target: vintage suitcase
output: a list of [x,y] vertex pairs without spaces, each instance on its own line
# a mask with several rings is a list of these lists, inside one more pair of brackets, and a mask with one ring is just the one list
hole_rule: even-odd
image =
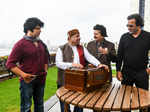
[[91,68],[83,69],[71,68],[66,70],[65,71],[65,85],[64,85],[66,89],[78,91],[86,91],[94,89],[101,87],[101,85],[102,85],[108,82],[109,80],[109,75],[108,71],[107,71],[103,68],[97,69],[99,68]]

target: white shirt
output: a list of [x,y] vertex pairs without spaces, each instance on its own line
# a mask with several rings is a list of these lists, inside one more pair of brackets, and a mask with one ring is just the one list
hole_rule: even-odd
[[[64,70],[70,67],[72,67],[72,63],[68,62],[63,62],[63,56],[62,52],[60,48],[58,48],[58,50],[56,54],[56,65],[59,69],[60,68]],[[91,55],[85,47],[83,47],[84,49],[84,56],[87,61],[92,64],[96,66],[98,66],[100,63],[95,57]],[[80,61],[78,53],[77,48],[76,46],[71,46],[72,50],[73,50],[74,58],[73,63],[81,64],[80,63]]]

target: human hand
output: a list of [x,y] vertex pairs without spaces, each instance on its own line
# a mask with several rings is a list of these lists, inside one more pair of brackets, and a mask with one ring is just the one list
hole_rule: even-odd
[[149,76],[150,74],[150,68],[147,68],[146,71]]
[[117,75],[117,79],[120,81],[124,80],[123,79],[122,74],[120,71],[118,71],[116,77]]
[[84,66],[80,64],[74,63],[72,63],[72,67],[74,67],[82,69]]
[[99,64],[98,67],[99,68],[105,67],[103,68],[109,72],[109,67],[107,65],[103,64]]
[[36,78],[36,75],[29,74],[27,73],[23,73],[25,74],[21,75],[25,82],[28,83],[29,83]]
[[100,47],[98,49],[100,53],[104,54],[108,54],[109,52],[108,53],[108,48],[104,48]]
[[94,68],[95,66],[92,64],[88,64],[89,69],[90,68]]

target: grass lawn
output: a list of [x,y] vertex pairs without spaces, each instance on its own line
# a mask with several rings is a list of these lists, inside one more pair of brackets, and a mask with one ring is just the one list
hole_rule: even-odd
[[[20,106],[20,99],[19,86],[19,82],[18,78],[15,78],[1,82],[0,83],[0,112],[20,112],[19,108]],[[45,92],[44,99],[45,101],[50,98],[50,96],[54,95],[56,91],[56,85],[57,71],[56,67],[53,67],[49,69],[48,72],[46,83]]]
[[116,70],[112,70],[112,76],[115,77],[116,77]]
[[[0,112],[20,112],[19,108],[20,106],[20,99],[19,86],[19,82],[18,78],[15,78],[1,82],[0,83]],[[44,99],[45,101],[49,99],[50,97],[51,96],[55,94],[56,90],[56,86],[57,72],[57,68],[55,67],[51,67],[53,68],[49,68],[46,82],[45,92]],[[116,75],[116,71],[114,70],[112,70],[114,78]]]
[[116,66],[116,64],[114,63],[112,63],[111,66]]

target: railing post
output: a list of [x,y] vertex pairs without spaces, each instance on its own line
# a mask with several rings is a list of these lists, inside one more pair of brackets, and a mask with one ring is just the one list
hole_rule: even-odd
[[145,0],[139,0],[139,12],[140,16],[144,19],[145,7]]

